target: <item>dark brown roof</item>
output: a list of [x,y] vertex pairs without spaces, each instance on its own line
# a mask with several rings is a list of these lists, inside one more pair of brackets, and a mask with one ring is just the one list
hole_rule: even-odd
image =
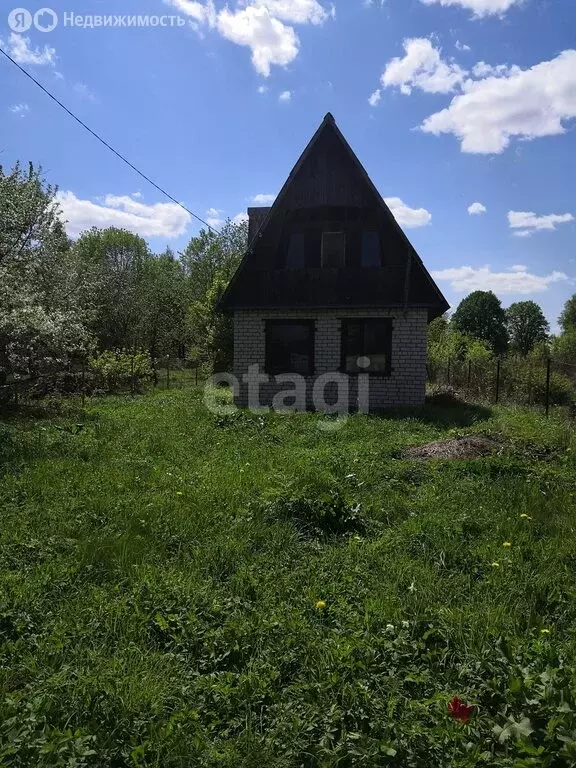
[[[420,307],[428,309],[430,318],[440,315],[450,307],[337,126],[332,115],[328,114],[297,162],[271,208],[249,209],[249,248],[220,303],[221,309],[230,310],[242,308],[363,307]],[[327,206],[339,209],[372,211],[384,246],[385,266],[373,268],[347,267],[339,269],[282,269],[278,254],[287,219],[296,211]]]

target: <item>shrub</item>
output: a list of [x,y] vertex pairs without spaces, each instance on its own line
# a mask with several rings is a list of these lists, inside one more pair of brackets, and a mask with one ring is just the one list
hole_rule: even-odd
[[148,353],[141,351],[132,354],[126,351],[105,351],[89,360],[90,369],[96,373],[101,379],[105,389],[110,392],[120,391],[130,389],[133,384],[140,389],[143,382],[151,379],[153,375],[152,361]]
[[366,529],[366,521],[361,513],[360,504],[352,503],[337,489],[333,489],[317,494],[303,494],[294,496],[280,495],[267,502],[264,506],[264,511],[267,517],[272,520],[291,521],[300,532],[309,538],[323,538],[334,535],[341,535],[357,533],[364,533]]

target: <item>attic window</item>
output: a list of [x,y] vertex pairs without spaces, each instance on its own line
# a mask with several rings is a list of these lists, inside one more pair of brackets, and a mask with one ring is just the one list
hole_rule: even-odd
[[344,232],[322,232],[321,262],[322,268],[340,268],[345,266],[345,259],[346,237]]
[[381,265],[380,239],[377,231],[364,231],[362,234],[362,238],[361,261],[362,267],[380,267]]
[[302,269],[305,265],[305,237],[303,233],[294,233],[290,235],[286,260],[286,269]]

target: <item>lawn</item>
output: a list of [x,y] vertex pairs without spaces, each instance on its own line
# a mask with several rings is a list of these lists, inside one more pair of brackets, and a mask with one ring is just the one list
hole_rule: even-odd
[[[265,768],[385,766],[576,766],[576,540],[574,528],[576,480],[573,432],[562,418],[513,409],[435,408],[384,417],[354,416],[339,428],[319,414],[215,416],[203,407],[200,390],[189,389],[90,401],[83,412],[70,406],[50,415],[11,417],[0,424],[0,766],[260,767]],[[502,446],[493,456],[452,461],[403,459],[404,448],[466,433],[497,437]],[[473,707],[469,724],[456,721],[447,709],[454,695]]]

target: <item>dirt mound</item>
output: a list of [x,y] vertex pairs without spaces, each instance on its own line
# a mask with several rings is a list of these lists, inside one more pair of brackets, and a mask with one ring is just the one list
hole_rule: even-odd
[[434,459],[461,459],[479,457],[488,455],[494,452],[501,447],[499,442],[491,438],[480,436],[465,436],[446,440],[433,442],[425,445],[411,447],[406,450],[405,456],[409,458]]

